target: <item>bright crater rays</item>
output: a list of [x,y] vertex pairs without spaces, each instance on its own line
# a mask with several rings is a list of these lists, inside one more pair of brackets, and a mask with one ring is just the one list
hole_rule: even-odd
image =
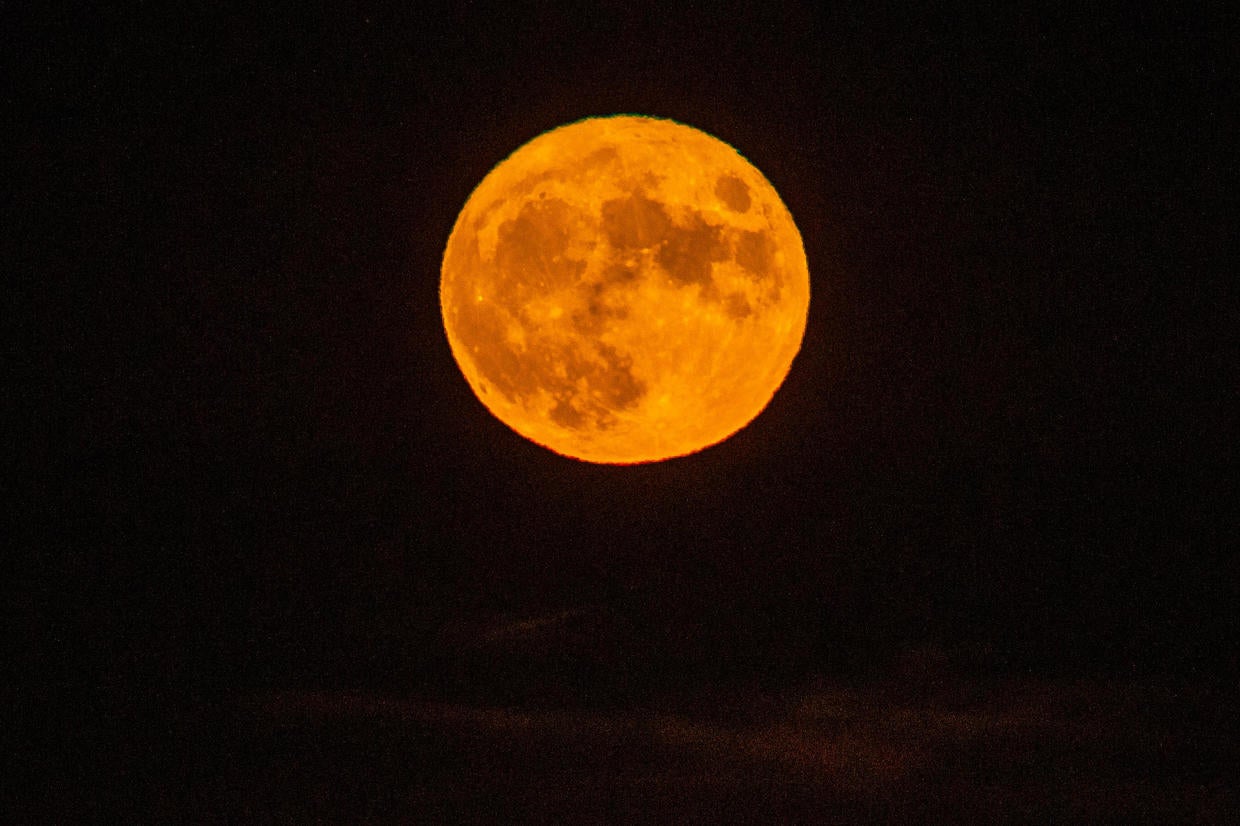
[[469,199],[456,222],[444,255],[440,296],[445,327],[453,355],[476,395],[495,416],[521,435],[560,454],[592,462],[622,464],[655,461],[695,452],[728,438],[760,413],[783,381],[800,346],[808,313],[809,277],[802,241],[790,214],[764,176],[728,145],[686,125],[646,117],[623,116],[583,120],[545,133],[526,144],[488,174]]

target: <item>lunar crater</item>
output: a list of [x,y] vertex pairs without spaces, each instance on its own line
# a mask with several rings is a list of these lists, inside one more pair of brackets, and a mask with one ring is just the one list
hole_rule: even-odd
[[500,276],[496,281],[504,287],[503,294],[509,295],[532,278],[535,286],[542,290],[560,289],[575,286],[586,267],[585,261],[567,255],[573,236],[576,211],[561,199],[547,199],[527,202],[516,217],[500,225],[494,265]]
[[727,250],[720,242],[720,229],[704,221],[699,213],[692,212],[686,225],[675,224],[663,240],[656,257],[659,264],[664,268],[678,285],[699,284],[705,288],[711,281],[713,263],[727,259]]
[[749,210],[751,203],[748,186],[739,178],[734,175],[725,175],[718,178],[715,188],[715,193],[730,211],[744,213]]
[[671,229],[672,223],[662,203],[649,199],[643,192],[638,192],[627,198],[610,200],[602,204],[602,226],[612,247],[624,251],[649,249],[660,243]]

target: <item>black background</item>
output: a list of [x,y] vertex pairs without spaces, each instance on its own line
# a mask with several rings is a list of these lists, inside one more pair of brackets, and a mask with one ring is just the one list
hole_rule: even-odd
[[[1238,291],[1223,262],[1234,235],[1235,167],[1224,125],[1236,81],[1224,63],[1232,20],[1222,14],[817,11],[817,5],[624,3],[569,12],[476,4],[319,12],[47,11],[8,26],[5,65],[14,152],[4,211],[16,373],[5,404],[29,425],[8,441],[17,515],[22,549],[11,608],[40,672],[50,665],[55,724],[38,728],[39,748],[67,786],[79,776],[55,755],[122,746],[109,771],[130,779],[185,720],[263,691],[362,689],[484,703],[623,703],[704,683],[784,684],[889,673],[907,652],[932,650],[966,673],[1235,683]],[[772,181],[799,224],[809,261],[813,296],[803,348],[770,408],[736,437],[692,457],[632,468],[587,465],[556,456],[511,433],[476,402],[450,356],[438,309],[439,260],[459,208],[489,169],[536,134],[586,116],[624,112],[675,118],[732,143]],[[553,660],[460,653],[472,629],[589,608],[600,625]]]

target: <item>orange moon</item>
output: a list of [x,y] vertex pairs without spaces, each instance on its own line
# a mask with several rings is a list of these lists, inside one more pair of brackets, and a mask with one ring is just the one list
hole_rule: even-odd
[[652,462],[693,453],[724,440],[748,424],[765,408],[788,373],[805,331],[810,294],[809,273],[801,237],[787,208],[765,176],[729,145],[694,128],[672,121],[638,115],[584,119],[537,136],[493,169],[469,197],[452,230],[442,264],[440,298],[445,330],[456,362],[481,403],[515,432],[559,454],[590,462],[620,464]]

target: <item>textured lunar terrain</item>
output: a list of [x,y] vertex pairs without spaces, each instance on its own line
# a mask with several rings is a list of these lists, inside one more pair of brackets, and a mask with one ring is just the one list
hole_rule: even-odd
[[731,147],[699,131],[669,121],[620,117],[584,121],[541,135],[498,166],[476,189],[459,217],[445,252],[441,296],[445,325],[455,358],[483,404],[517,432],[558,452],[592,461],[630,463],[686,454],[718,442],[744,426],[764,408],[788,372],[804,333],[809,297],[808,270],[798,229],[770,183]]

